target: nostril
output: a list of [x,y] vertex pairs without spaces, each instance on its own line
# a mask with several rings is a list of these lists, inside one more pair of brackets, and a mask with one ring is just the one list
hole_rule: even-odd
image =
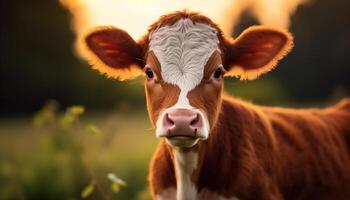
[[201,126],[200,125],[200,117],[198,113],[197,113],[194,119],[190,122],[190,126],[195,127]]
[[173,120],[170,118],[168,112],[167,114],[166,112],[165,117],[164,123],[165,127],[171,127],[175,124]]

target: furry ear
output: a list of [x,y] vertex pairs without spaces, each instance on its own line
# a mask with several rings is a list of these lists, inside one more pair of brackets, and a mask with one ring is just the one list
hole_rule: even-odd
[[285,56],[290,51],[293,46],[293,36],[288,32],[262,26],[254,26],[247,29],[236,39],[228,45],[225,55],[226,66],[228,67],[226,76],[236,76],[241,78],[239,79],[249,79],[249,80],[257,78],[258,76],[271,70],[276,66],[277,62]]
[[142,54],[142,46],[135,42],[129,34],[123,30],[117,28],[111,27],[97,27],[91,31],[81,38],[81,48],[83,56],[87,59],[94,69],[98,70],[100,73],[104,74],[109,77],[121,80],[131,79],[136,77],[142,74],[142,67],[143,63]]

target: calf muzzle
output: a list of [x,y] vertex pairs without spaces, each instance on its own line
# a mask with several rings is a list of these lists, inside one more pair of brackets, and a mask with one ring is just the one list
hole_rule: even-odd
[[182,147],[190,147],[196,144],[201,137],[201,134],[198,134],[199,129],[203,126],[203,121],[202,117],[199,112],[195,110],[185,109],[172,109],[167,111],[163,116],[162,130],[163,128],[164,132],[159,136],[165,137],[168,143],[173,146]]

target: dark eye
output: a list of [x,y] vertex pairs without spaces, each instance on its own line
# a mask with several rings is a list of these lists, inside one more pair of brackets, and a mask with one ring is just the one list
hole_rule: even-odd
[[220,79],[222,76],[223,75],[223,71],[221,67],[218,68],[214,71],[213,76],[215,79]]
[[154,76],[154,74],[151,68],[147,67],[149,68],[146,68],[145,72],[148,79],[152,79]]

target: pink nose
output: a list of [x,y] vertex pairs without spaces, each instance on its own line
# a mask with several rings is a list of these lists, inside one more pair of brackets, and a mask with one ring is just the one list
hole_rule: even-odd
[[201,117],[198,112],[186,109],[175,109],[168,111],[164,116],[163,122],[163,126],[166,131],[166,137],[177,137],[182,139],[191,138],[196,138],[198,129],[202,126],[202,122]]

